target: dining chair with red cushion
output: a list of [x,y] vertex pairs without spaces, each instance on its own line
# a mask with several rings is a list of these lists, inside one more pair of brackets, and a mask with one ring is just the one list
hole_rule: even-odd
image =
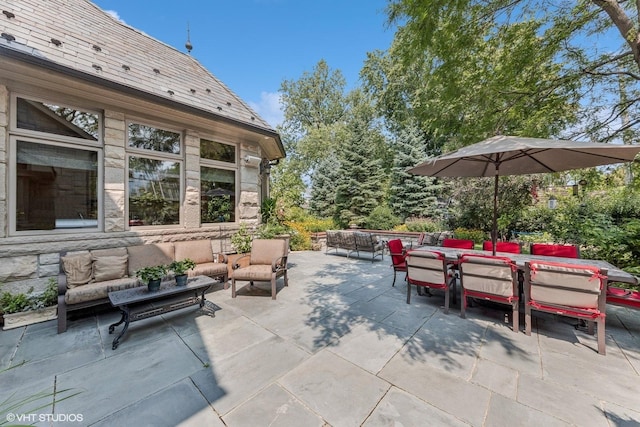
[[453,291],[453,302],[456,303],[456,295],[455,288],[456,284],[455,280],[450,280],[450,275],[447,262],[445,256],[441,252],[420,250],[413,250],[408,253],[406,257],[407,269],[407,304],[410,304],[411,292],[412,285],[418,286],[418,290],[422,288],[443,290],[445,293],[445,299],[444,312],[448,314],[450,303],[450,292]]
[[525,335],[531,335],[532,323],[532,310],[540,311],[563,316],[571,317],[586,321],[588,326],[588,332],[593,335],[596,322],[597,324],[597,347],[600,354],[605,355],[606,286],[608,271],[594,266],[533,260],[525,263]]
[[519,288],[517,267],[509,257],[472,254],[461,254],[459,258],[459,265],[461,289],[461,317],[465,319],[468,298],[473,298],[491,301],[511,306],[512,311],[511,315],[513,331],[519,333]]
[[396,276],[396,272],[407,272],[407,266],[405,258],[406,256],[406,251],[400,239],[392,239],[387,242],[387,244],[391,258],[394,275],[392,286],[395,286]]
[[443,248],[444,247],[462,249],[474,249],[474,243],[472,240],[460,239],[449,238],[445,238],[442,243]]
[[[500,242],[500,241],[496,243],[496,252],[500,252],[517,254],[521,254],[521,244],[517,242]],[[483,251],[493,251],[493,245],[491,241],[483,241]]]
[[532,243],[530,251],[532,255],[536,255],[551,256],[569,258],[580,258],[579,253],[579,249],[577,245],[550,244]]

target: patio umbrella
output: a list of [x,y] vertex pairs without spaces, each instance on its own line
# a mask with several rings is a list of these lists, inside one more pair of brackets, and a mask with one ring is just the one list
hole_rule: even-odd
[[464,147],[454,152],[435,157],[408,170],[411,174],[439,177],[494,177],[494,197],[492,233],[493,252],[495,256],[497,235],[498,181],[499,175],[519,175],[558,172],[582,168],[633,161],[640,150],[640,145],[622,145],[599,143],[585,143],[573,141],[509,136],[496,136],[475,144]]

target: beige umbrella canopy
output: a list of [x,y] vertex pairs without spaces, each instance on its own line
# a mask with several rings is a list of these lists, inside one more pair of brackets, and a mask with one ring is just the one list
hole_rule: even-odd
[[558,172],[576,169],[633,161],[640,150],[640,145],[623,145],[599,143],[585,143],[573,141],[509,136],[496,136],[475,144],[464,147],[456,151],[430,159],[407,171],[413,174],[440,177],[495,177],[492,241],[495,255],[497,232],[497,208],[498,176],[503,175],[517,175]]

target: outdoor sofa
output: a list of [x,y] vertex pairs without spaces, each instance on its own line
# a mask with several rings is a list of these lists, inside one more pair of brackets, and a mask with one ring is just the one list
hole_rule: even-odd
[[228,272],[225,254],[214,253],[209,239],[163,243],[153,243],[133,246],[68,253],[62,253],[60,259],[60,270],[58,278],[58,334],[67,330],[67,312],[108,303],[108,292],[136,287],[143,285],[134,273],[140,268],[168,264],[175,260],[191,259],[196,263],[196,267],[188,271],[189,276],[203,275],[220,279],[227,289]]
[[360,257],[360,252],[371,253],[372,261],[379,255],[382,260],[385,246],[384,242],[380,241],[375,234],[367,232],[352,231],[326,230],[327,242],[325,254],[331,249],[335,249],[337,254],[339,249],[346,251],[347,258],[353,251]]

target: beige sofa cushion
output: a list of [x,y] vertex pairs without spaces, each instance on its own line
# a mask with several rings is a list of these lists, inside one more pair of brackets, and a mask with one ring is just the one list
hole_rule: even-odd
[[62,264],[67,280],[67,288],[71,289],[72,288],[86,284],[92,279],[92,259],[91,254],[87,252],[88,253],[70,255],[62,257]]
[[126,250],[129,256],[128,263],[128,273],[130,277],[135,277],[135,272],[141,268],[159,265],[165,265],[169,264],[175,259],[174,256],[175,252],[173,243],[157,243],[153,244],[147,244],[127,247]]
[[108,297],[108,292],[118,290],[133,288],[141,285],[139,281],[135,278],[122,278],[120,279],[91,283],[84,286],[79,286],[68,290],[65,294],[65,302],[68,304],[75,304],[102,299]]
[[95,282],[100,282],[110,280],[124,278],[127,274],[127,265],[128,255],[122,255],[120,256],[109,256],[93,257],[93,275]]
[[197,264],[195,268],[187,272],[189,276],[193,276],[202,275],[212,277],[218,277],[222,276],[227,273],[228,267],[226,263],[219,263],[212,262],[208,263]]
[[250,253],[251,260],[250,265],[257,265],[266,264],[270,266],[275,258],[276,259],[285,256],[286,252],[285,246],[287,241],[283,239],[256,239],[252,241],[251,255]]
[[212,249],[210,240],[206,239],[207,240],[181,241],[174,243],[175,251],[175,260],[180,261],[188,258],[192,260],[197,264],[208,263],[214,261]]

